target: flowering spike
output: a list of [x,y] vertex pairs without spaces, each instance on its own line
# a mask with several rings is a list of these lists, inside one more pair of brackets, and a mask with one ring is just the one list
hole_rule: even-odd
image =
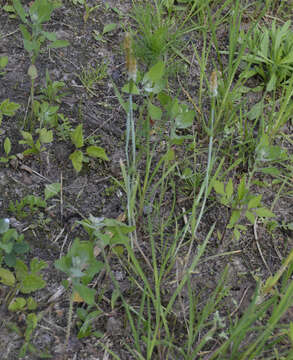
[[215,71],[213,71],[210,77],[210,87],[212,94],[212,96],[217,96],[217,90],[218,86],[217,77],[217,72]]
[[132,40],[131,35],[128,31],[125,36],[124,43],[124,47],[126,59],[126,67],[128,75],[128,78],[133,80],[134,82],[136,81],[137,69],[137,65],[135,57],[133,52],[132,45]]

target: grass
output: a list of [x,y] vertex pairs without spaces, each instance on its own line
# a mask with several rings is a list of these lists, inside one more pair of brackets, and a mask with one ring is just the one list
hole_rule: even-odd
[[[292,125],[293,61],[288,39],[292,37],[292,24],[283,26],[287,19],[286,2],[277,6],[275,1],[187,1],[155,0],[149,3],[134,1],[130,17],[106,6],[103,11],[119,14],[121,25],[129,30],[125,45],[127,82],[122,89],[112,80],[116,103],[114,110],[122,109],[126,128],[124,149],[126,162],[120,161],[120,174],[112,179],[124,193],[124,221],[84,216],[81,222],[88,236],[81,232],[78,236],[87,241],[76,242],[84,252],[69,250],[66,256],[55,262],[57,269],[65,271],[73,282],[68,285],[70,304],[65,344],[66,348],[73,328],[75,306],[97,314],[100,322],[102,313],[116,313],[122,318],[123,344],[112,346],[102,336],[97,343],[111,358],[120,359],[122,348],[130,359],[220,359],[293,359],[293,321],[290,317],[293,294],[293,251],[289,248],[284,251],[280,238],[280,203],[292,201],[292,136],[289,129]],[[13,279],[15,268],[4,265],[3,260],[9,253],[9,242],[16,247],[14,239],[5,227],[1,231],[0,283],[11,287],[11,297],[16,296]],[[96,85],[107,77],[108,61],[99,66],[84,68],[78,76],[86,91],[98,97]],[[252,40],[261,21],[277,35],[283,28],[284,36],[278,35],[272,41],[275,49],[261,54]],[[47,151],[41,144],[53,143],[58,127],[51,122],[46,133],[45,124],[36,116],[35,123],[39,137],[35,145],[38,154]],[[104,271],[113,284],[108,306],[104,304],[102,290],[94,291],[90,284],[96,274],[101,279]],[[46,79],[51,87],[47,101],[61,105],[63,100],[59,92],[64,83],[52,82],[47,72]],[[64,203],[62,183],[46,188],[46,201],[57,195],[62,214]],[[123,292],[113,268],[118,265],[127,275],[129,289]],[[87,147],[85,154],[97,158],[109,160],[102,147]],[[83,135],[68,127],[69,136],[77,149],[83,148]],[[267,248],[275,246],[276,238],[282,255],[273,265]],[[78,334],[82,337],[94,335],[88,317]],[[30,328],[22,352],[39,353],[31,343]],[[16,109],[10,112],[0,104],[1,116],[13,116]],[[98,269],[92,255],[93,245],[101,260]],[[174,73],[171,64],[176,62],[179,68],[187,66],[187,70]],[[248,254],[253,257],[258,268],[249,268]],[[293,223],[288,219],[282,230],[291,231]],[[75,160],[81,166],[90,159],[84,156]],[[235,296],[235,288],[243,289],[241,298]],[[6,140],[6,157],[12,153],[10,143],[8,152]],[[25,314],[30,310],[24,306],[19,311]],[[264,238],[269,245],[258,239],[259,232]],[[28,103],[35,104],[34,94]],[[222,43],[223,33],[229,34]],[[193,76],[192,83],[187,76]]]

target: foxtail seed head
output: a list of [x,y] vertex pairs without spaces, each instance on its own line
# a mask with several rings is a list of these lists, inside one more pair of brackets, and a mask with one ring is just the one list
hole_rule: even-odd
[[124,43],[124,47],[126,59],[126,67],[128,75],[128,78],[133,80],[134,82],[136,81],[137,69],[137,65],[135,57],[133,52],[132,45],[132,39],[130,33],[127,32],[125,36]]
[[217,72],[215,71],[213,71],[210,77],[210,88],[212,95],[216,97],[218,92],[217,91],[218,85],[217,76]]

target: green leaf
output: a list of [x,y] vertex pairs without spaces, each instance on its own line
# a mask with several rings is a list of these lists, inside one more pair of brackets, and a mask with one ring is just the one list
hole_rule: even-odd
[[47,268],[48,266],[48,265],[45,261],[41,260],[36,259],[38,258],[33,258],[30,262],[30,269],[33,274],[36,274],[43,269]]
[[241,212],[240,210],[233,210],[231,216],[229,223],[227,227],[228,228],[233,228],[234,226],[240,218]]
[[46,38],[47,39],[50,41],[56,41],[57,39],[56,33],[52,32],[50,32],[42,31],[42,33]]
[[277,81],[277,77],[276,73],[273,73],[270,78],[269,82],[267,84],[266,89],[269,93],[269,91],[273,91],[276,87]]
[[26,305],[26,300],[22,297],[17,297],[12,300],[9,305],[8,308],[9,311],[19,311],[23,309]]
[[262,197],[262,195],[257,195],[259,196],[256,196],[249,200],[248,205],[248,209],[256,208],[260,205]]
[[156,120],[160,120],[162,116],[162,112],[161,108],[158,108],[160,107],[153,105],[149,100],[148,105],[148,111],[151,118],[151,119]]
[[254,224],[255,222],[255,217],[253,213],[249,211],[246,211],[245,214],[246,218],[252,223],[250,224]]
[[232,199],[231,198],[233,194],[233,185],[232,178],[230,178],[226,186],[226,188],[225,192],[228,199]]
[[80,150],[76,150],[76,151],[72,153],[69,157],[69,158],[72,162],[74,169],[78,172],[80,172],[82,168],[83,158],[83,154]]
[[78,148],[82,147],[84,143],[83,138],[83,133],[82,124],[79,124],[74,130],[71,134],[71,140],[73,144],[74,144],[76,148]]
[[165,71],[165,63],[162,61],[160,61],[152,67],[147,74],[145,74],[143,81],[143,83],[149,82],[156,82],[160,80],[163,76]]
[[96,290],[90,288],[77,282],[73,284],[73,288],[82,298],[86,303],[90,305],[94,305],[95,303],[95,298]]
[[10,271],[6,269],[2,268],[0,268],[0,282],[7,286],[14,286],[15,282],[15,278],[14,274]]
[[47,200],[52,197],[58,194],[61,190],[61,184],[59,183],[54,183],[46,185],[45,190],[45,200]]
[[6,155],[8,156],[11,150],[11,143],[9,138],[7,136],[4,141],[4,150]]
[[[27,26],[26,26],[22,24],[19,27],[21,31],[23,39],[23,42],[27,41],[30,42],[32,41],[32,36],[30,32],[28,31]],[[31,48],[30,52],[32,50]]]
[[239,241],[241,234],[237,228],[235,228],[233,232],[235,237],[237,241]]
[[105,25],[103,29],[103,35],[116,29],[117,25],[116,23],[111,23],[106,25]]
[[35,80],[38,76],[38,74],[36,66],[33,64],[32,63],[29,67],[28,72],[28,74],[32,80]]
[[56,40],[52,42],[48,47],[49,48],[62,48],[70,45],[70,43],[66,40]]
[[225,195],[224,184],[223,182],[216,180],[215,180],[213,184],[214,189],[216,192],[216,193],[224,196]]
[[45,143],[51,143],[53,140],[53,134],[52,130],[48,130],[45,128],[43,128],[38,131],[39,133],[39,139],[40,143],[44,144]]
[[27,294],[43,288],[46,286],[46,282],[38,275],[33,273],[31,274],[27,274],[23,279],[21,285],[20,292]]
[[258,171],[263,172],[261,173],[268,174],[273,176],[277,176],[281,174],[280,170],[276,168],[272,167],[268,167],[264,168],[258,168]]
[[86,151],[88,155],[95,158],[99,158],[105,160],[105,161],[109,161],[109,159],[106,154],[104,149],[101,147],[92,145],[87,147]]
[[121,90],[125,93],[130,94],[130,88],[131,88],[131,94],[135,95],[139,95],[140,92],[139,91],[138,87],[133,83],[131,87],[130,86],[130,83],[126,83],[122,88]]
[[0,56],[0,69],[2,69],[6,67],[8,63],[8,56]]
[[247,193],[246,184],[246,178],[244,175],[241,179],[239,184],[238,187],[237,191],[239,200],[242,200],[246,194]]
[[2,111],[3,115],[9,116],[13,116],[18,109],[19,109],[20,105],[16,103],[12,102],[11,103],[9,99],[7,99],[3,101],[2,102],[0,105],[0,114]]
[[22,22],[26,23],[28,22],[26,18],[27,15],[19,0],[13,0],[13,5],[15,10],[19,16],[21,18]]
[[111,309],[114,310],[116,305],[117,300],[121,295],[121,293],[119,289],[114,289],[114,290],[111,297]]
[[52,11],[53,13],[54,7],[53,3],[52,3],[47,0],[35,0],[32,4],[29,9],[31,20],[34,24],[41,24],[50,20],[51,15]]
[[176,127],[180,129],[184,129],[192,126],[195,115],[195,111],[191,110],[192,111],[186,111],[177,115],[175,119],[175,123]]
[[263,217],[276,217],[276,215],[268,209],[264,207],[260,208],[255,209],[255,212],[258,216]]
[[254,120],[260,117],[263,113],[263,103],[261,100],[260,102],[255,104],[248,113],[247,116],[249,119],[250,120]]
[[27,306],[28,310],[36,310],[37,308],[37,302],[32,298],[34,297],[29,297],[27,300]]

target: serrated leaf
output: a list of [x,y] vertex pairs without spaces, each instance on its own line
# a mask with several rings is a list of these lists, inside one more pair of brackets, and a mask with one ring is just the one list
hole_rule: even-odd
[[105,161],[109,161],[109,159],[106,154],[104,149],[101,147],[92,145],[87,147],[86,151],[88,155],[95,158],[99,158],[105,160]]
[[0,282],[5,285],[8,286],[14,286],[15,282],[15,278],[14,274],[10,271],[6,269],[2,268],[0,268]]
[[44,269],[48,267],[48,265],[45,261],[41,260],[36,259],[38,258],[33,258],[30,262],[30,268],[31,272],[35,274]]
[[214,189],[216,192],[217,193],[221,195],[225,195],[224,184],[223,182],[216,180],[215,180],[213,184]]
[[254,210],[257,215],[261,217],[275,217],[275,214],[268,209],[264,207],[260,208],[258,208]]
[[29,67],[28,72],[28,74],[32,80],[35,80],[38,76],[38,74],[36,66],[33,64],[32,63]]
[[47,200],[52,197],[58,194],[61,190],[61,184],[59,183],[54,183],[46,185],[45,190],[45,200]]
[[162,116],[162,111],[159,107],[154,105],[149,101],[148,104],[148,111],[151,118],[151,119],[156,120],[160,120]]
[[20,291],[21,292],[25,294],[27,294],[43,288],[46,286],[46,283],[39,275],[35,274],[27,274],[22,280]]
[[19,109],[20,105],[16,103],[12,102],[11,103],[9,99],[7,99],[3,101],[2,102],[0,105],[0,113],[4,113],[2,114],[8,116],[13,116],[18,109]]
[[39,132],[39,139],[40,143],[44,144],[47,143],[51,143],[53,140],[53,134],[52,130],[48,130],[45,128],[41,128]]
[[75,146],[77,148],[78,148],[82,147],[84,143],[83,138],[83,133],[82,124],[79,124],[74,130],[71,134],[71,138],[72,142]]
[[80,150],[76,150],[76,151],[72,153],[69,157],[69,158],[72,162],[73,166],[77,172],[80,172],[82,168],[83,158],[83,154]]
[[27,300],[27,306],[28,310],[36,310],[37,308],[37,302],[31,297],[30,296]]
[[248,209],[256,208],[260,205],[262,197],[262,195],[257,195],[259,196],[254,196],[253,198],[249,200],[248,205]]
[[23,309],[26,305],[26,301],[25,299],[21,297],[17,297],[12,300],[9,305],[8,308],[9,311],[19,311]]

